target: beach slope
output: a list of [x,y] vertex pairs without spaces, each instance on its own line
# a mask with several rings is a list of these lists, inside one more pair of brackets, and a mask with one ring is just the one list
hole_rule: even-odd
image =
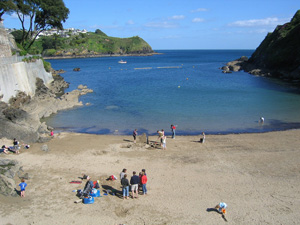
[[[25,198],[0,196],[1,207],[0,212],[1,219],[0,224],[220,224],[225,223],[225,219],[212,208],[221,201],[228,204],[226,219],[230,224],[298,224],[300,220],[300,215],[297,211],[300,207],[300,162],[300,130],[288,131],[254,134],[216,135],[207,135],[205,144],[200,144],[198,136],[177,136],[175,140],[168,137],[166,151],[141,144],[133,144],[132,136],[113,136],[67,133],[62,133],[58,135],[47,144],[49,152],[42,151],[43,144],[35,143],[30,149],[22,151],[20,155],[0,155],[3,157],[20,161],[23,165],[23,171],[30,173]],[[119,174],[123,168],[127,168],[129,178],[134,170],[138,172],[145,168],[148,178],[148,195],[140,195],[138,199],[123,200],[121,195],[120,180],[110,181],[106,180],[111,174],[119,178]],[[73,203],[78,199],[72,190],[84,188],[85,180],[80,184],[68,183],[74,180],[79,180],[83,173],[91,176],[93,180],[100,180],[102,198],[95,198],[95,204]],[[107,189],[116,189],[116,195],[103,196]],[[155,141],[158,137],[149,137],[150,141]]]

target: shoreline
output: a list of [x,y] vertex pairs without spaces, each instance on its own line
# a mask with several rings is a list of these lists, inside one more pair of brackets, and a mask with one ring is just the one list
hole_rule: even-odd
[[[4,158],[17,160],[22,163],[24,172],[28,173],[29,177],[25,198],[0,196],[0,203],[5,206],[0,209],[1,223],[28,224],[52,224],[55,217],[55,223],[62,224],[98,224],[101,218],[101,224],[216,224],[225,222],[219,213],[210,210],[222,200],[228,204],[226,219],[232,224],[295,224],[300,220],[300,216],[297,210],[300,206],[300,194],[297,188],[300,184],[300,167],[299,163],[300,151],[300,129],[286,131],[252,134],[207,135],[205,143],[199,143],[198,136],[176,136],[176,139],[167,138],[167,150],[163,150],[139,143],[134,144],[132,136],[97,135],[89,134],[67,133],[56,134],[47,144],[49,151],[45,152],[41,149],[46,143],[35,143],[27,150],[21,150],[20,154],[0,155]],[[147,187],[149,193],[145,196],[140,194],[138,199],[123,200],[120,185],[119,174],[123,168],[127,168],[130,179],[133,170],[138,172],[142,169],[146,169],[148,180]],[[100,190],[102,197],[96,198],[94,203],[90,205],[74,202],[77,198],[72,190],[84,188],[85,180],[80,184],[70,184],[71,180],[79,180],[83,173],[91,176],[93,181],[100,180]],[[106,190],[116,189],[116,195],[103,195]],[[106,179],[113,174],[119,179],[112,181]],[[155,142],[158,136],[150,136],[149,140]]]
[[[202,135],[202,132],[205,132],[206,135],[228,135],[249,134],[259,134],[275,132],[281,132],[293,130],[299,130],[300,128],[300,124],[295,125],[297,126],[288,127],[290,128],[267,129],[259,131],[258,129],[249,129],[253,131],[246,130],[230,131],[217,132],[217,131],[213,132],[205,131],[206,130],[201,131],[189,132],[190,133],[181,132],[176,130],[176,136],[197,136]],[[85,132],[86,128],[82,129],[73,129],[67,128],[69,129],[59,128],[55,128],[54,126],[54,130],[56,130],[56,132],[69,133],[87,134],[96,135],[102,135],[123,136],[131,136],[133,132],[125,133],[121,133],[118,131],[114,131],[106,132],[108,131],[98,132]],[[155,132],[151,133],[139,131],[139,135],[144,133],[148,136],[154,136],[158,134]],[[172,133],[170,132],[165,130],[165,134],[169,137]],[[102,129],[105,130],[107,129]]]

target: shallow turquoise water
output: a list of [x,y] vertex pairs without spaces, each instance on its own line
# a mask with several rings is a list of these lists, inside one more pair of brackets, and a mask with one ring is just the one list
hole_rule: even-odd
[[[152,134],[159,129],[163,129],[169,132],[171,123],[177,125],[177,134],[198,134],[204,131],[208,133],[225,133],[258,132],[296,128],[300,128],[300,91],[277,81],[266,78],[253,76],[243,72],[238,72],[230,74],[223,74],[219,68],[227,62],[238,58],[244,55],[249,57],[254,50],[167,50],[165,51],[157,51],[165,54],[143,57],[115,57],[76,59],[50,60],[53,69],[63,69],[67,71],[63,76],[70,85],[69,91],[74,89],[80,84],[85,84],[95,92],[81,97],[80,100],[91,105],[61,112],[46,119],[49,125],[60,130],[104,134],[114,133],[119,134],[131,134],[133,129],[137,128],[141,132]],[[258,120],[263,115],[265,119],[264,125],[259,124]],[[117,64],[120,59],[126,60],[128,64]],[[81,72],[73,72],[74,67],[81,67]]]

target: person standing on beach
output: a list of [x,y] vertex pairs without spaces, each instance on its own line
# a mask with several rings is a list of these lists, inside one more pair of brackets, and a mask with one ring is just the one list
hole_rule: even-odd
[[136,129],[133,131],[133,135],[134,143],[136,143],[137,129]]
[[19,140],[18,142],[16,138],[14,138],[13,143],[14,149],[16,154],[19,154],[19,148],[20,150],[19,144]]
[[120,182],[126,173],[127,171],[127,170],[125,167],[120,174]]
[[175,139],[175,135],[176,125],[175,127],[172,123],[171,127],[172,135],[172,139]]
[[146,176],[146,170],[144,169],[142,169],[142,174],[143,172]]
[[[136,175],[136,171],[133,171],[133,176],[132,176],[130,181],[132,193],[132,198],[138,198],[138,187],[140,180],[139,176]],[[135,195],[136,193],[136,197]]]
[[158,135],[158,139],[160,139],[161,147],[162,145],[162,137],[164,136],[164,132],[163,128],[160,132],[159,130],[157,131]]
[[166,136],[163,136],[162,139],[162,144],[163,150],[166,150]]
[[123,199],[125,199],[126,196],[126,199],[129,199],[129,182],[127,178],[127,174],[124,174],[124,176],[121,181],[123,195]]
[[19,183],[20,189],[20,195],[21,197],[25,197],[25,189],[27,185],[25,182],[25,179],[22,179],[20,185]]
[[147,194],[147,190],[146,186],[147,182],[147,177],[145,173],[143,172],[142,171],[141,181],[142,185],[143,195]]
[[205,133],[203,131],[202,136],[202,138],[200,138],[200,143],[204,143],[205,141]]

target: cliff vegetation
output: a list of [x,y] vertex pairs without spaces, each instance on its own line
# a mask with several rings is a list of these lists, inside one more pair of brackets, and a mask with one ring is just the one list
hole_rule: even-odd
[[296,81],[300,81],[300,11],[299,9],[291,20],[291,21],[283,25],[278,25],[274,31],[268,34],[262,42],[249,59],[249,60],[245,57],[233,61],[229,63],[224,68],[222,66],[223,72],[243,70],[252,74],[257,75],[267,76],[274,77]]
[[[31,47],[29,51],[30,54],[41,54],[45,57],[88,57],[106,55],[119,55],[134,54],[138,55],[143,54],[149,54],[154,53],[150,45],[140,37],[136,36],[128,38],[124,38],[110,37],[101,31],[96,29],[96,32],[78,33],[80,34],[74,35],[70,33],[69,37],[62,37],[55,34],[51,36],[43,36],[36,40],[34,44]],[[16,31],[13,34],[17,42],[21,31]]]

